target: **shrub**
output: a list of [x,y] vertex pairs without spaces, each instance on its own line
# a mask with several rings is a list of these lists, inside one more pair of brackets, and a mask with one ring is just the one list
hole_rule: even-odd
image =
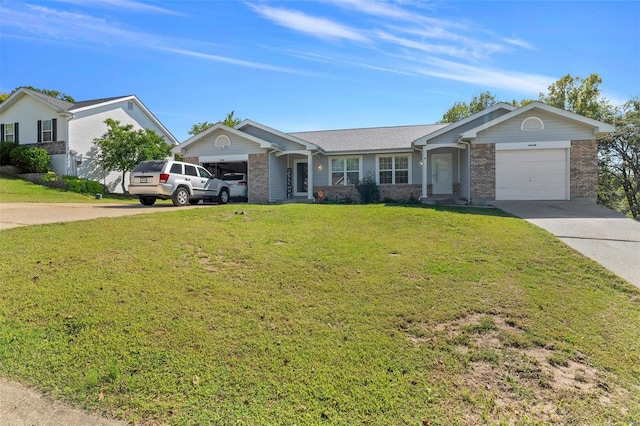
[[85,194],[94,194],[103,192],[103,185],[97,181],[82,179],[76,176],[71,176],[67,175],[63,176],[63,180],[69,191]]
[[356,183],[355,187],[358,192],[360,196],[361,203],[366,204],[375,203],[379,202],[380,198],[380,192],[379,187],[373,177],[369,176]]
[[11,162],[10,152],[19,145],[13,142],[0,142],[0,165],[4,166],[5,165],[9,165]]
[[47,173],[50,169],[50,157],[45,149],[34,147],[30,147],[18,145],[11,150],[10,154],[11,162],[23,173]]
[[42,176],[41,181],[46,183],[47,182],[57,182],[59,179],[56,173],[52,171],[49,172]]

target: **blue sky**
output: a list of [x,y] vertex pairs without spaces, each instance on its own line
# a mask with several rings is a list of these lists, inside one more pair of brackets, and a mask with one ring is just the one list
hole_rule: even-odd
[[60,91],[80,100],[135,94],[181,142],[193,123],[222,120],[229,111],[285,132],[434,123],[457,101],[468,102],[473,95],[489,90],[501,100],[535,99],[552,83],[567,73],[584,77],[597,72],[603,79],[602,94],[616,104],[640,94],[640,1],[535,1],[463,1],[437,2],[414,0],[377,1],[355,0],[259,1],[179,0],[167,1],[99,0],[1,1],[0,6],[0,91],[9,92],[21,84]]

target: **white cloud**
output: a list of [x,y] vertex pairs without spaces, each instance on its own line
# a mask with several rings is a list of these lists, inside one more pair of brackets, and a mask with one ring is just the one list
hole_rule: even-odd
[[437,58],[429,58],[420,66],[412,65],[407,68],[418,74],[462,82],[490,88],[501,89],[536,97],[541,92],[545,92],[550,84],[554,82],[556,78],[547,76],[494,69],[490,67],[485,67],[473,66],[457,62],[450,61]]
[[120,9],[124,9],[137,12],[181,16],[181,13],[175,11],[150,4],[132,0],[54,0],[59,2],[66,3],[75,4],[86,7],[102,7]]
[[359,42],[365,42],[369,40],[358,30],[352,28],[332,21],[327,19],[315,17],[299,11],[289,9],[277,8],[266,6],[249,5],[255,12],[278,25],[322,39],[342,39]]
[[[294,69],[213,54],[179,46],[197,45],[202,43],[190,40],[170,38],[148,33],[133,31],[122,28],[116,23],[84,14],[74,12],[60,11],[46,7],[27,5],[27,9],[21,11],[10,9],[4,9],[0,19],[0,24],[3,28],[6,37],[8,28],[17,28],[29,34],[33,37],[39,37],[48,41],[58,41],[91,44],[103,46],[131,46],[198,58],[240,66],[289,73],[302,73]],[[118,0],[102,0],[106,1],[120,1]],[[24,35],[15,35],[20,38]]]

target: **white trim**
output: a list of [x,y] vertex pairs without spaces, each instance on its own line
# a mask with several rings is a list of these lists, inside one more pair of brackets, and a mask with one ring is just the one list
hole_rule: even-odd
[[510,104],[500,102],[468,117],[437,130],[412,142],[413,145],[418,146],[423,146],[427,144],[427,141],[468,123],[480,117],[500,109],[505,109],[511,112],[517,108]]
[[222,135],[217,136],[214,143],[215,146],[225,148],[231,145],[231,141],[229,137],[224,134],[220,134]]
[[[388,154],[377,154],[375,158],[375,171],[376,183],[379,185],[397,185],[412,184],[412,164],[413,154],[396,154],[390,153]],[[392,159],[392,183],[380,183],[380,158],[384,158],[391,157]],[[403,171],[407,170],[408,174],[408,183],[396,183],[396,171]],[[396,158],[398,157],[407,158],[408,164],[408,169],[400,169],[396,170]],[[389,171],[387,168],[385,171]]]
[[[293,161],[293,196],[308,196],[309,179],[308,177],[310,173],[308,159],[297,159]],[[298,169],[298,164],[307,164],[307,191],[301,192],[297,191]]]
[[[521,123],[520,130],[525,132],[542,131],[544,130],[544,122],[538,117],[534,116],[530,116],[523,119]],[[531,125],[526,123],[533,123]]]
[[459,136],[463,139],[468,140],[476,138],[478,133],[505,121],[527,112],[535,108],[575,121],[594,128],[594,135],[606,134],[615,131],[615,126],[592,119],[570,112],[535,101],[523,107],[519,108],[497,118],[472,129],[466,131]]
[[221,123],[219,123],[198,134],[193,136],[172,149],[172,153],[183,153],[188,146],[204,138],[218,130],[226,132],[257,144],[262,148],[269,148],[277,150],[279,149],[271,143],[238,130],[229,127]]
[[495,151],[514,150],[525,150],[548,149],[566,149],[571,147],[571,141],[551,141],[549,142],[534,142],[512,143],[499,143],[495,144]]
[[308,150],[320,150],[319,146],[296,137],[290,135],[269,127],[248,119],[245,119],[233,128],[239,130],[248,125],[288,140],[304,146]]
[[[328,174],[329,172],[328,186],[348,186],[346,163],[346,159],[357,158],[359,166],[358,169],[358,181],[362,180],[363,157],[356,155],[351,155],[349,156],[328,156]],[[340,159],[344,160],[345,169],[343,172],[343,176],[344,180],[343,183],[333,185],[333,174],[332,161],[335,160]]]
[[276,153],[276,157],[282,156],[285,155],[301,155],[305,156],[309,155],[310,151],[306,150],[294,150],[292,151],[280,151]]
[[[453,156],[451,152],[443,153],[431,154],[432,178],[432,195],[442,195],[453,194],[454,175],[453,172]],[[442,157],[447,158],[449,163],[450,178],[450,190],[447,192],[436,192],[435,176],[436,168],[435,162],[438,157]],[[449,189],[449,187],[446,188]]]
[[466,145],[455,142],[456,143],[450,143],[430,144],[424,145],[427,151],[440,148],[448,148],[463,149],[467,149]]
[[198,160],[202,163],[209,163],[232,162],[241,162],[248,161],[248,154],[235,154],[237,155],[217,156],[200,156]]

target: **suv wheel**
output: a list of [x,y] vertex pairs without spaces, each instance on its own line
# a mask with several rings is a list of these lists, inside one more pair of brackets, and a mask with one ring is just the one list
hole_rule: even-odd
[[221,204],[226,204],[229,200],[229,194],[227,189],[221,189],[220,193],[218,197],[218,203]]
[[174,206],[178,206],[181,207],[186,206],[189,202],[189,192],[186,188],[182,187],[178,187],[173,194],[172,199]]
[[148,196],[142,196],[138,198],[140,199],[139,200],[142,205],[149,206],[154,205],[156,201],[156,197]]

